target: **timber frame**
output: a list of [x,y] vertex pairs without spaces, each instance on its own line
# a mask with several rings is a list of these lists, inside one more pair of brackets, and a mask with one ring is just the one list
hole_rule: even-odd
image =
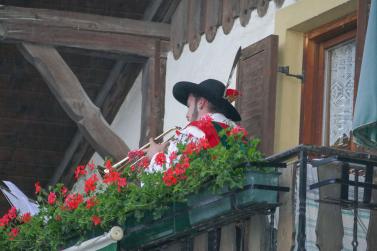
[[[127,95],[140,71],[143,70],[142,101],[142,123],[140,143],[145,142],[147,138],[161,133],[163,129],[164,99],[161,94],[165,89],[166,56],[170,37],[170,24],[150,21],[158,15],[158,19],[165,21],[169,20],[177,5],[176,1],[168,8],[164,7],[165,14],[157,14],[157,10],[164,5],[163,1],[153,1],[145,11],[143,20],[139,20],[65,11],[6,6],[0,5],[0,42],[17,44],[24,57],[38,70],[54,95],[69,117],[77,124],[79,131],[74,135],[62,161],[55,171],[49,183],[54,184],[60,181],[71,185],[74,170],[76,165],[88,162],[94,152],[98,152],[103,158],[111,156],[115,161],[123,158],[130,149],[125,142],[110,128],[109,123],[114,119],[118,109]],[[93,102],[89,98],[76,75],[62,57],[58,50],[69,51],[71,47],[76,53],[84,50],[84,54],[110,55],[116,62],[101,90]]]

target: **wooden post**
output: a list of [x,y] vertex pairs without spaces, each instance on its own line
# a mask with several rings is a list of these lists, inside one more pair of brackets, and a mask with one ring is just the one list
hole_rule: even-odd
[[203,232],[194,238],[193,251],[208,251],[208,234],[207,232]]
[[42,46],[23,43],[20,49],[27,60],[36,67],[43,77],[54,95],[72,120],[76,122],[79,129],[84,136],[90,143],[95,150],[103,157],[112,157],[116,160],[121,159],[130,150],[127,146],[113,131],[103,117],[98,107],[94,105],[85,92],[77,78],[62,58],[55,48],[47,46]]
[[159,135],[163,130],[164,109],[165,101],[165,83],[166,61],[166,57],[160,53],[160,43],[159,40],[156,44],[156,52],[154,57],[148,59],[144,66],[142,78],[142,110],[141,127],[140,140],[139,144],[143,145],[147,142],[149,138]]
[[266,251],[268,247],[268,223],[267,216],[265,215],[253,215],[250,219],[246,224],[245,243],[245,250],[250,251]]
[[230,224],[222,227],[221,230],[220,251],[237,251],[236,234],[236,224],[234,223]]
[[279,192],[279,202],[282,204],[279,208],[279,219],[277,237],[277,245],[281,251],[288,251],[292,250],[295,244],[295,212],[294,203],[295,189],[296,171],[295,164],[291,164],[284,169],[281,176],[279,180],[279,185],[289,187],[291,188],[289,192]]
[[[316,228],[317,240],[317,245],[321,251],[334,251],[341,250],[343,246],[343,238],[344,232],[343,227],[342,214],[340,205],[331,204],[323,203],[319,203],[318,215]],[[318,181],[334,178],[341,178],[341,163],[334,163],[318,167]],[[341,196],[341,186],[337,184],[321,187],[319,190],[319,199],[322,200],[328,198],[339,199]]]

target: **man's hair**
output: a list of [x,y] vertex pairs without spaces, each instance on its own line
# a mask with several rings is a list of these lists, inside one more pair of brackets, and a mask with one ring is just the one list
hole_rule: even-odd
[[192,94],[194,97],[195,98],[195,102],[197,102],[200,97],[201,99],[201,97],[207,100],[208,102],[208,110],[213,113],[219,113],[224,114],[224,113],[223,109],[220,108],[216,106],[206,99],[206,98],[199,95],[195,93],[192,93]]

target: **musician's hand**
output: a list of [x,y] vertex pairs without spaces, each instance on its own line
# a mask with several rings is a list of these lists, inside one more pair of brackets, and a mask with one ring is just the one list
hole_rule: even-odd
[[156,143],[153,139],[154,138],[150,138],[149,143],[150,143],[150,147],[146,150],[146,156],[150,159],[157,153],[163,151],[164,151],[167,146],[169,142],[167,142],[160,144]]

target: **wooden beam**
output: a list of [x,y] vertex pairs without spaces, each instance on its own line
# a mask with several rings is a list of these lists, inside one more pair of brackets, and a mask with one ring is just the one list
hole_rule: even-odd
[[124,54],[136,54],[141,56],[150,57],[154,55],[155,47],[155,39],[147,37],[132,35],[91,31],[81,30],[77,30],[59,27],[35,25],[31,24],[3,23],[0,22],[0,38],[5,42],[28,42],[46,45],[61,46],[92,50],[103,51]]
[[35,66],[44,78],[50,89],[70,118],[77,123],[78,128],[84,136],[102,157],[112,156],[116,161],[120,159],[130,150],[127,146],[112,130],[103,117],[99,109],[92,102],[85,92],[77,78],[54,48],[46,46],[41,46],[23,43],[20,49],[23,54],[29,62]]
[[[129,62],[124,58],[120,58],[111,72],[103,88],[97,97],[95,103],[97,106],[102,108],[102,112],[104,116],[109,122],[113,121],[120,106],[127,95],[141,69],[140,65],[131,63],[145,63],[145,57],[143,62]],[[90,159],[94,152],[94,150],[86,143],[82,141],[82,137],[78,134],[73,139],[70,146],[66,152],[66,155],[61,164],[60,170],[54,175],[53,179],[50,180],[50,185],[55,183],[64,176],[63,181],[66,184],[72,184],[72,178],[75,167],[80,163],[85,163]],[[144,20],[149,21],[153,19],[157,12],[160,2],[156,0],[150,6],[144,14]],[[164,49],[168,48],[164,45]],[[127,65],[123,65],[126,61]]]
[[[151,37],[167,40],[170,40],[170,24],[154,22],[137,20],[125,18],[118,18],[114,17],[80,13],[76,12],[41,9],[25,8],[9,6],[3,6],[0,10],[0,22],[6,23],[21,24],[66,28],[74,30],[89,31],[112,33],[124,34]],[[156,11],[152,9],[151,11]]]
[[155,56],[151,58],[149,58],[145,65],[143,70],[142,81],[142,107],[141,128],[139,146],[143,145],[147,142],[149,138],[154,137],[160,134],[163,130],[164,109],[165,99],[164,95],[160,95],[165,93],[165,80],[166,62],[166,58],[160,56],[160,44],[161,43],[157,42],[156,47],[157,48]]
[[[111,123],[115,117],[120,107],[136,79],[141,69],[142,68],[140,64],[127,64],[110,91],[107,96],[101,108],[104,116],[109,123]],[[64,175],[64,178],[62,179],[63,183],[69,186],[73,184],[74,180],[72,179],[74,172],[76,166],[80,163],[86,163],[90,160],[93,155],[95,151],[85,142],[81,142],[80,145],[75,153],[68,166],[70,167]]]
[[[70,163],[72,158],[77,151],[84,138],[80,132],[77,132],[74,136],[68,148],[66,149],[65,154],[61,162],[55,171],[53,176],[50,181],[50,185],[57,183]],[[104,101],[106,96],[113,85],[119,77],[120,74],[125,66],[125,62],[121,60],[116,63],[102,89],[98,95],[95,101],[96,106],[101,107]],[[75,163],[75,165],[79,163]]]
[[96,58],[111,59],[109,60],[123,61],[127,63],[139,63],[144,64],[147,59],[148,58],[142,56],[134,55],[129,54],[129,55],[113,53],[109,52],[102,51],[98,51],[83,49],[79,49],[68,47],[59,47],[58,50],[61,54],[70,54],[94,57]]

